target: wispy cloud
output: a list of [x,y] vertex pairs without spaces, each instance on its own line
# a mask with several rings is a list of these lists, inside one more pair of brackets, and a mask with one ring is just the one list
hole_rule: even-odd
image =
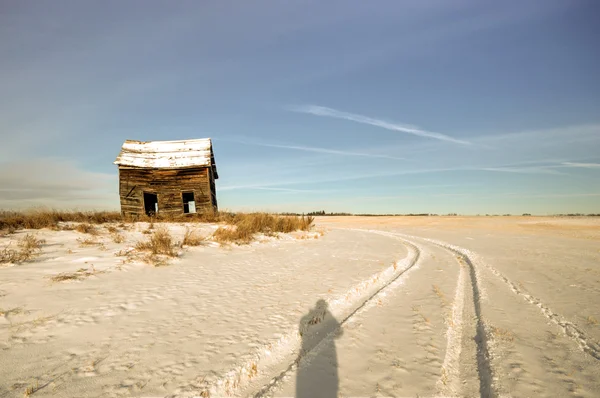
[[501,133],[481,136],[473,139],[476,144],[480,144],[493,143],[494,148],[499,144],[503,144],[507,146],[512,146],[516,143],[523,143],[535,145],[538,150],[540,146],[552,146],[559,145],[563,146],[567,143],[578,143],[596,141],[600,140],[600,124],[583,124],[536,130],[528,130],[505,133]]
[[345,175],[341,175],[336,177],[332,177],[309,179],[301,179],[271,180],[267,182],[259,182],[252,184],[235,185],[219,187],[218,190],[234,190],[263,189],[269,187],[273,187],[295,185],[305,185],[334,182],[353,181],[357,180],[381,178],[401,176],[405,175],[424,174],[446,173],[451,172],[492,172],[509,173],[532,174],[546,174],[561,175],[565,174],[555,170],[539,167],[524,168],[494,167],[473,166],[471,167],[455,167],[424,169],[411,169],[387,172]]
[[297,150],[311,152],[331,154],[346,156],[356,156],[361,157],[380,158],[398,160],[406,160],[406,158],[372,153],[367,153],[332,149],[315,147],[311,147],[295,145],[262,144],[254,144],[262,146],[277,148]]
[[561,164],[565,167],[585,168],[600,168],[600,163],[584,163],[568,162],[564,162]]
[[375,153],[359,152],[327,148],[315,147],[296,145],[272,144],[261,142],[255,142],[246,140],[234,139],[230,139],[218,138],[220,140],[239,143],[247,145],[261,146],[266,147],[286,149],[318,153],[331,154],[345,156],[352,156],[398,160],[407,160],[406,158]]
[[327,192],[334,192],[334,190],[322,190],[300,189],[282,188],[278,187],[256,186],[228,186],[219,188],[219,190],[229,190],[242,189],[259,190],[274,191],[292,193],[306,193]]
[[305,105],[303,106],[296,106],[288,107],[289,110],[300,113],[304,113],[313,115],[347,120],[378,127],[385,129],[414,135],[422,137],[429,138],[466,145],[472,144],[467,141],[458,139],[442,134],[421,129],[416,126],[394,123],[362,115],[345,112],[326,107],[315,105]]
[[544,174],[563,175],[564,173],[545,167],[523,167],[519,168],[511,167],[487,167],[479,169],[484,171],[501,172],[509,173],[530,174]]

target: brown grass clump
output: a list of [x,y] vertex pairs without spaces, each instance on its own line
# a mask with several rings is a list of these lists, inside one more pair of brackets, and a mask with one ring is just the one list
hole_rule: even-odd
[[75,228],[75,230],[82,233],[87,233],[93,235],[97,235],[98,233],[96,229],[96,228],[91,225],[86,223],[83,223],[78,225]]
[[7,246],[0,251],[0,263],[21,263],[30,260],[41,252],[42,245],[46,242],[42,239],[37,239],[35,235],[31,234],[26,234],[17,244],[17,248],[13,249]]
[[16,307],[14,308],[13,308],[5,310],[1,308],[0,309],[0,317],[9,317],[9,316],[21,314],[25,312],[22,307]]
[[156,255],[152,253],[148,253],[142,257],[142,261],[155,267],[159,267],[168,265],[168,263],[167,259],[163,256]]
[[202,244],[206,241],[205,237],[200,236],[196,230],[191,230],[187,228],[182,242],[182,246],[198,246]]
[[119,244],[124,242],[125,241],[125,237],[123,235],[116,232],[111,234],[111,237],[114,243],[118,243]]
[[24,398],[28,398],[29,397],[40,389],[39,382],[36,382],[35,387],[34,385],[28,386],[23,394]]
[[232,217],[229,222],[234,226],[227,228],[222,227],[216,230],[213,236],[214,240],[221,243],[231,243],[246,244],[252,242],[256,233],[263,233],[267,235],[273,235],[278,232],[285,233],[293,232],[297,230],[308,231],[314,221],[314,217],[309,216],[305,217],[291,216],[282,216],[265,213],[250,213],[246,214],[238,214]]
[[[250,243],[256,233],[263,233],[267,235],[273,235],[280,232],[287,233],[298,230],[309,231],[314,219],[312,216],[286,216],[263,213],[238,213],[209,211],[193,214],[158,214],[152,217],[142,216],[133,217],[129,216],[123,216],[118,212],[101,211],[97,212],[62,211],[42,209],[38,209],[23,212],[7,211],[0,211],[0,230],[12,232],[19,229],[39,229],[44,228],[59,229],[58,223],[80,223],[75,228],[70,224],[63,225],[61,229],[68,230],[75,229],[81,233],[96,234],[97,230],[94,225],[106,223],[119,223],[119,228],[130,229],[125,223],[140,221],[150,222],[148,229],[142,232],[149,235],[153,234],[154,222],[184,222],[223,223],[234,227],[230,229],[219,229],[215,234],[214,239],[221,242]],[[106,227],[110,233],[116,232],[115,226]]]
[[444,306],[444,307],[449,305],[450,304],[446,297],[439,287],[437,285],[433,285],[433,287],[432,287],[435,294],[437,295],[441,302],[441,305]]
[[72,211],[63,211],[44,209],[36,209],[22,212],[12,211],[0,211],[0,230],[4,230],[10,228],[14,228],[14,230],[27,229],[55,228],[59,222],[76,222],[94,224],[99,224],[109,222],[121,221],[122,218],[120,212],[102,211],[92,211],[88,212]]
[[120,231],[115,227],[111,225],[110,225],[106,227],[107,231],[112,234],[117,233]]
[[177,253],[175,250],[175,246],[172,237],[169,232],[165,227],[158,227],[148,241],[138,242],[135,248],[140,251],[149,251],[155,255],[165,255],[171,257],[176,257]]
[[515,336],[514,333],[506,329],[501,328],[497,327],[492,327],[490,332],[494,335],[493,336],[501,340],[511,342],[515,340]]
[[223,244],[228,243],[247,244],[251,242],[254,236],[255,235],[246,229],[237,227],[220,227],[214,232],[212,236],[215,241]]
[[102,243],[97,240],[95,240],[97,239],[92,237],[88,237],[84,239],[78,238],[77,240],[79,243],[80,247],[86,247],[91,246],[102,245]]
[[10,235],[15,233],[16,232],[16,228],[12,226],[8,226],[7,228],[0,230],[0,236]]
[[34,252],[40,250],[45,241],[44,239],[37,239],[36,235],[30,234],[26,234],[21,240],[18,244],[20,248],[24,251],[29,252]]
[[106,272],[104,271],[98,271],[92,266],[91,271],[85,268],[81,268],[74,272],[66,272],[55,275],[50,278],[53,282],[62,282],[72,280],[81,280],[87,278],[91,276],[101,274]]

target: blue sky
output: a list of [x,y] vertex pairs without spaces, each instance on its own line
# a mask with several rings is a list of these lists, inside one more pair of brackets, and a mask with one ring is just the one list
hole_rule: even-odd
[[348,1],[55,1],[49,2],[1,2],[0,15],[0,208],[19,208],[42,205],[63,208],[118,208],[117,169],[113,162],[124,139],[163,140],[212,137],[220,178],[217,183],[219,207],[234,210],[303,211],[318,210],[381,213],[524,213],[600,212],[600,27],[597,22],[600,6],[597,1]]

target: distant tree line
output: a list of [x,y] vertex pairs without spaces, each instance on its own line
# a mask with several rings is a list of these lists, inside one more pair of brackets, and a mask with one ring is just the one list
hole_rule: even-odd
[[[337,212],[327,212],[322,210],[320,211],[313,211],[306,213],[286,212],[277,214],[283,215],[296,216],[308,215],[306,216],[361,216],[365,217],[402,216],[415,216],[424,217],[431,216],[429,217],[440,216],[440,214],[432,213],[382,213],[378,214],[370,213],[359,213]],[[600,217],[600,213],[590,213],[586,214],[582,213],[567,213],[563,214],[559,214],[549,215],[547,216],[564,217]],[[506,213],[504,214],[477,214],[476,216],[496,217],[503,216],[505,217],[516,216],[515,214]],[[461,216],[457,213],[448,213],[446,214],[442,214],[442,216]],[[521,216],[532,216],[532,213],[522,213]]]

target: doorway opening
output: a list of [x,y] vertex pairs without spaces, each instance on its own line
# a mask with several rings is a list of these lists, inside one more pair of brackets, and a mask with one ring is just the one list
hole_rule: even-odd
[[196,208],[195,204],[194,193],[192,192],[183,192],[182,195],[183,206],[184,212],[185,214],[192,213],[196,213]]
[[156,194],[144,192],[143,194],[144,204],[144,208],[146,215],[151,216],[155,216],[158,212],[158,201],[157,196]]

